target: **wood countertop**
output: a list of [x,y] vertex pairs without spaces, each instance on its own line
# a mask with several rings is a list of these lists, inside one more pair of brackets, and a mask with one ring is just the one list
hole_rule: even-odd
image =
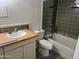
[[4,33],[0,34],[0,47],[2,47],[13,44],[19,42],[26,40],[29,40],[30,39],[38,36],[38,34],[26,29],[22,29],[21,31],[23,31],[27,32],[27,35],[26,35],[22,37],[16,38],[11,38],[7,37],[7,33]]

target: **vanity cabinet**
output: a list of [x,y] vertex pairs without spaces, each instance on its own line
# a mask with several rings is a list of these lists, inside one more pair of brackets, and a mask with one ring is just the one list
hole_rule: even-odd
[[[5,50],[1,50],[0,55],[0,59],[36,59],[36,42],[34,40],[33,42],[29,42],[27,41],[26,43],[24,42],[13,44],[14,45],[7,46],[3,48]],[[28,42],[28,43],[27,44],[27,42]]]
[[[1,58],[0,59],[36,59],[36,41],[38,37],[37,37],[35,38],[34,38],[27,40],[16,43],[14,43],[14,44],[3,47],[3,51],[2,49],[0,54],[1,56],[2,57],[4,58]],[[4,54],[3,52],[4,50]]]
[[14,49],[10,50],[6,52],[5,53],[5,58],[8,59],[36,59],[36,42],[33,42],[29,43],[20,47],[18,47]]

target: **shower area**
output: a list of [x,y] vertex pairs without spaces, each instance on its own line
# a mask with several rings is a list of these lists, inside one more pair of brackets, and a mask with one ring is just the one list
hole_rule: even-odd
[[73,57],[76,45],[78,39],[79,31],[79,7],[73,5],[77,5],[75,4],[75,0],[47,0],[43,2],[43,26],[42,27],[45,31],[45,36],[50,35],[48,34],[52,33],[52,38],[53,36],[52,40],[54,41],[54,46],[53,50],[60,54],[62,56],[66,59],[73,59]]

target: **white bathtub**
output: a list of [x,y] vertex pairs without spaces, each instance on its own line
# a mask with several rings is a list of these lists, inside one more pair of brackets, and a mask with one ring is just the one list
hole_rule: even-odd
[[73,39],[69,37],[67,37],[63,35],[55,33],[54,32],[53,38],[54,36],[53,42],[54,40],[54,49],[53,47],[54,51],[55,51],[61,55],[62,56],[66,58],[67,59],[73,59],[74,51],[76,46],[77,40]]

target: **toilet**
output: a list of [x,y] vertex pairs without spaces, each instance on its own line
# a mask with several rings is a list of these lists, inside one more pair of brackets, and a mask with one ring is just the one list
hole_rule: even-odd
[[34,32],[39,34],[39,41],[40,47],[39,51],[42,55],[43,56],[49,56],[49,49],[50,51],[53,47],[53,42],[52,42],[49,40],[47,40],[43,39],[44,35],[44,30],[39,30],[41,31],[34,31]]
[[48,40],[42,39],[44,40],[40,40],[39,42],[41,46],[41,52],[42,56],[49,56],[49,52],[53,47],[53,43],[52,43]]

